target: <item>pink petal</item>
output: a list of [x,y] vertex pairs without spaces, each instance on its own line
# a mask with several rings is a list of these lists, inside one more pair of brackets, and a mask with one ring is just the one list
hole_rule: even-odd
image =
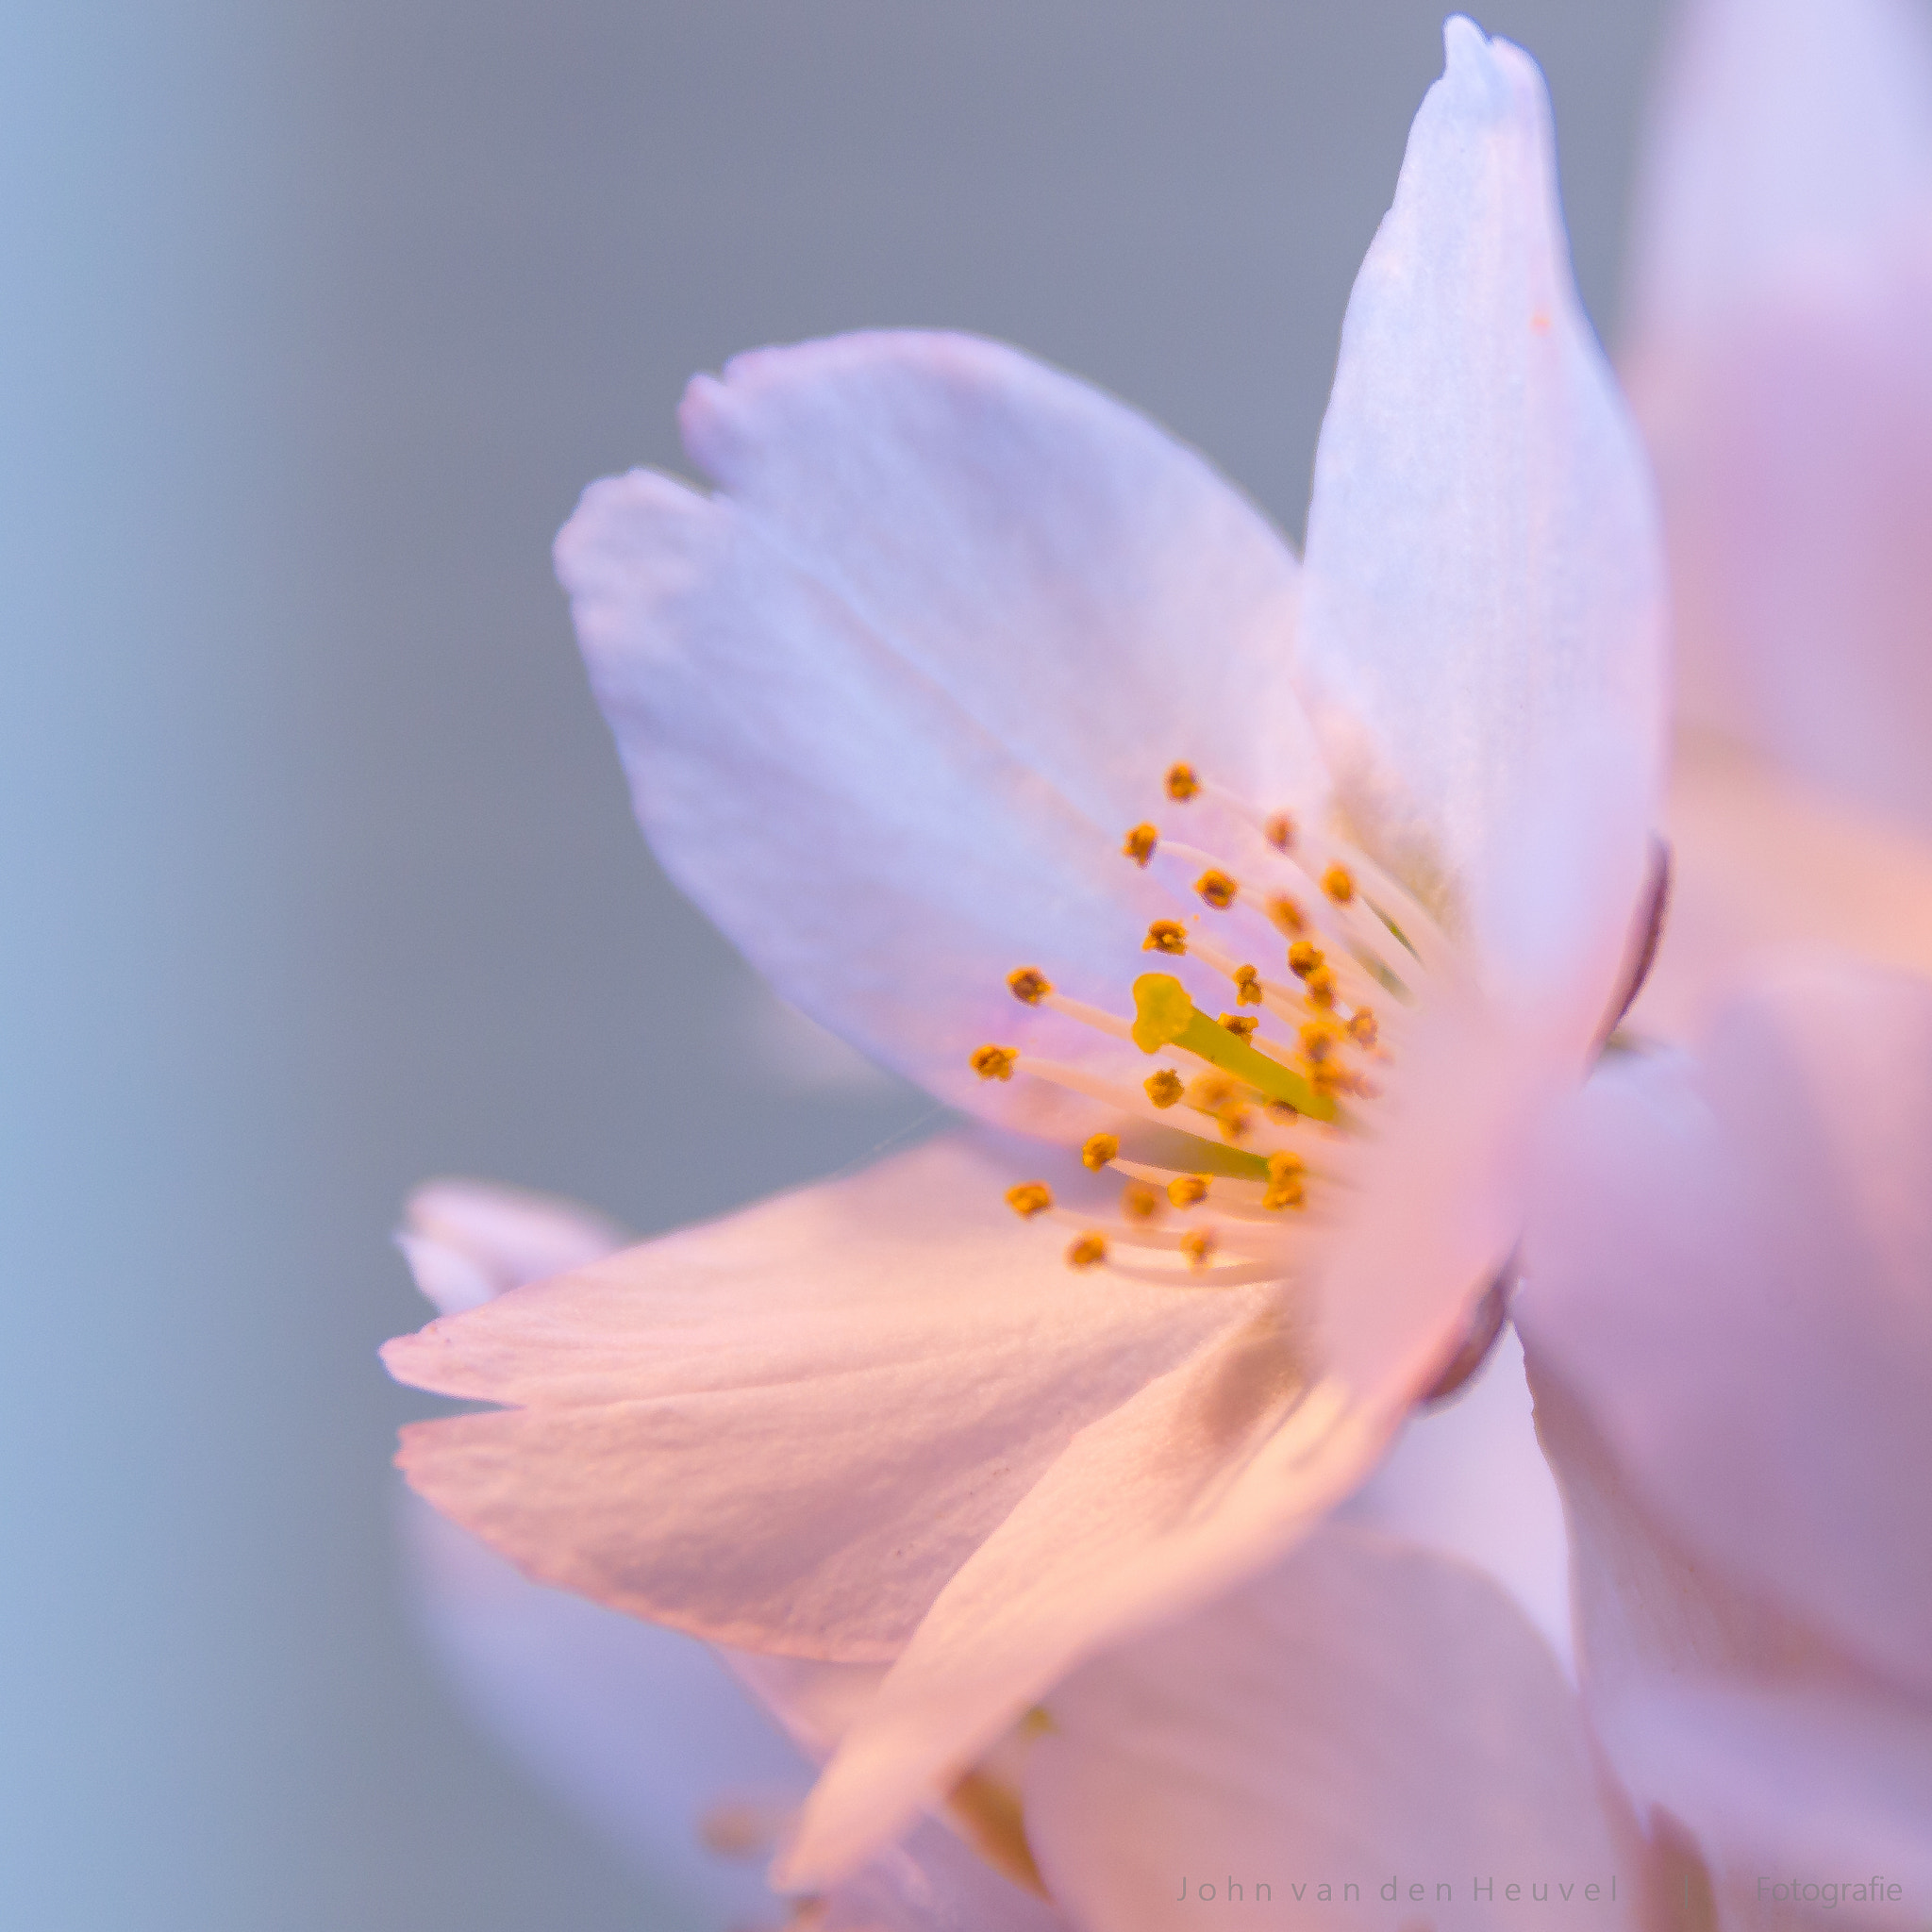
[[1720,741],[1694,735],[1679,741],[1667,816],[1673,863],[1672,899],[1655,967],[1629,1022],[1636,1031],[1685,1041],[1703,1032],[1755,956],[1794,941],[1833,945],[1879,963],[1932,974],[1932,845],[1799,781],[1784,778],[1767,761]]
[[[1026,1777],[1027,1831],[1052,1890],[1080,1924],[1146,1932],[1201,1924],[1211,1911],[1254,1924],[1401,1924],[1412,1916],[1442,1929],[1524,1924],[1538,1907],[1506,1900],[1507,1884],[1531,1876],[1570,1881],[1581,1911],[1586,1883],[1600,1887],[1591,1923],[1624,1924],[1630,1886],[1608,1897],[1617,1868],[1572,1695],[1548,1650],[1496,1586],[1459,1564],[1356,1530],[1321,1530],[1281,1568],[1201,1613],[1091,1663],[1054,1692],[1048,1707],[1055,1729],[1035,1746]],[[1489,1899],[1473,1896],[1477,1876],[1493,1878]],[[1353,1910],[1341,1887],[1358,1886]]]
[[1895,0],[1704,0],[1679,42],[1656,135],[1640,228],[1631,385],[1656,458],[1668,525],[1685,712],[1740,737],[1844,796],[1932,824],[1932,782],[1922,749],[1932,722],[1932,39],[1918,9]]
[[462,1312],[525,1283],[586,1266],[621,1247],[627,1239],[616,1224],[579,1204],[556,1197],[469,1180],[448,1179],[425,1183],[411,1193],[396,1238],[421,1291],[445,1315]]
[[1506,1328],[1490,1358],[1468,1386],[1445,1403],[1412,1416],[1393,1450],[1337,1517],[1468,1563],[1500,1582],[1566,1666],[1573,1653],[1568,1549],[1559,1496],[1536,1436],[1520,1342],[1512,1328]]
[[1578,733],[1617,735],[1639,766],[1638,800],[1645,806],[1659,765],[1663,683],[1662,585],[1655,515],[1641,449],[1574,292],[1556,194],[1547,95],[1528,57],[1457,17],[1445,27],[1446,69],[1417,115],[1393,205],[1371,247],[1349,304],[1334,392],[1318,448],[1304,590],[1303,649],[1314,716],[1345,810],[1376,855],[1456,907],[1465,902],[1500,829],[1533,808],[1533,791]]
[[957,338],[882,335],[761,353],[692,391],[692,442],[733,487],[713,499],[642,471],[591,486],[556,549],[597,693],[625,758],[640,818],[668,870],[786,997],[819,1022],[965,1110],[1064,1137],[1088,1117],[1040,1082],[977,1080],[966,1060],[988,1041],[1086,1057],[1092,1036],[1006,993],[1007,973],[1038,964],[1067,992],[1120,1010],[1148,922],[1172,908],[1119,852],[1124,832],[1161,804],[1160,774],[1180,755],[1275,792],[1305,778],[1287,673],[1292,627],[1293,560],[1252,513],[1197,460],[1124,408],[1002,348]]
[[[1932,1861],[1927,1799],[1932,1792],[1932,1703],[1873,1673],[1831,1630],[1808,1624],[1774,1590],[1738,1577],[1681,1536],[1645,1494],[1551,1357],[1540,1350],[1531,1365],[1540,1433],[1560,1479],[1574,1539],[1585,1689],[1594,1735],[1634,1811],[1661,1841],[1667,1831],[1713,1874],[1728,1924],[1770,1926],[1793,1923],[1790,1895],[1769,1892],[1773,1884],[1841,1879],[1851,1924],[1906,1924],[1901,1911],[1853,1896],[1849,1874],[1883,1871],[1908,1902],[1922,1897]],[[1666,1331],[1652,1345],[1668,1348],[1676,1339]]]
[[1932,192],[1932,48],[1921,10],[1908,0],[1690,0],[1676,25],[1646,142],[1633,240],[1632,334],[1639,342],[1663,350],[1728,325],[1808,252],[1821,245],[1878,237],[1913,215]]
[[[534,1286],[389,1345],[384,1358],[399,1378],[441,1392],[525,1406],[419,1425],[406,1431],[401,1461],[417,1490],[539,1578],[730,1644],[863,1661],[893,1655],[952,1573],[1081,1429],[1254,1307],[1257,1290],[1210,1295],[1074,1274],[1062,1264],[1061,1243],[1015,1219],[999,1196],[1014,1177],[1009,1154],[974,1136],[950,1136],[867,1171],[640,1247],[572,1276]],[[1089,1179],[1070,1158],[1050,1177],[1069,1201]]]
[[1586,1407],[1631,1487],[1701,1560],[1777,1602],[1872,1666],[1932,1692],[1932,1303],[1924,1291],[1932,1242],[1932,982],[1824,958],[1770,975],[1721,1023],[1699,1067],[1671,1057],[1607,1067],[1581,1101],[1558,1144],[1525,1241],[1527,1285],[1518,1303],[1526,1353]]

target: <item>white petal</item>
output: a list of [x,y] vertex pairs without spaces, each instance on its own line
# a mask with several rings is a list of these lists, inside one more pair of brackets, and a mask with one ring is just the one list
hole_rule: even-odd
[[1272,805],[1307,787],[1309,750],[1291,685],[1297,574],[1291,552],[1257,511],[1194,454],[1113,398],[997,342],[955,333],[872,332],[746,354],[691,384],[679,415],[689,453],[736,505],[844,597],[864,621],[1081,810],[1110,828],[1148,815],[1166,767],[1184,758]]
[[1199,1614],[1091,1663],[1053,1692],[1047,1707],[1056,1729],[1036,1746],[1026,1775],[1027,1832],[1050,1886],[1082,1925],[1132,1932],[1199,1926],[1210,1912],[1264,1925],[1424,1922],[1443,1929],[1521,1924],[1536,1907],[1506,1898],[1512,1878],[1564,1878],[1592,1924],[1624,1924],[1634,1902],[1626,1876],[1610,1901],[1617,1866],[1572,1695],[1548,1650],[1496,1586],[1459,1564],[1353,1529],[1320,1531],[1279,1570]]
[[614,1222],[575,1201],[462,1178],[425,1183],[411,1193],[396,1239],[421,1291],[444,1316],[475,1307],[514,1287],[588,1265],[621,1247],[627,1237]]
[[1313,714],[1343,807],[1377,856],[1458,907],[1502,825],[1534,806],[1532,786],[1577,733],[1612,731],[1630,748],[1646,795],[1658,767],[1663,677],[1660,563],[1652,500],[1640,447],[1574,290],[1557,199],[1546,94],[1528,57],[1456,18],[1446,27],[1447,68],[1417,116],[1394,202],[1372,246],[1350,301],[1335,389],[1318,451],[1304,586],[1303,653]]

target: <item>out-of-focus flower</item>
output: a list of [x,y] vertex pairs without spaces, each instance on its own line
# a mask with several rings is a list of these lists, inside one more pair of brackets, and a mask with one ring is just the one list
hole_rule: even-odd
[[[1419,1882],[1441,1926],[1511,1924],[1507,1900],[1469,1882],[1478,1870],[1554,1872],[1611,1893],[1620,1879],[1572,1697],[1547,1649],[1496,1586],[1465,1566],[1357,1529],[1325,1528],[1274,1573],[1192,1617],[1081,1668],[994,1760],[977,1767],[949,1808],[824,1896],[792,1903],[792,1924],[893,1932],[1148,1932],[1194,1922],[1203,1903],[1243,1901],[1266,1923],[1303,1902],[1338,1924],[1382,1905],[1380,1888],[1399,1870],[1404,1902]],[[536,1583],[412,1495],[399,1522],[422,1622],[480,1721],[617,1847],[654,1889],[719,1924],[767,1926],[786,1909],[762,1883],[762,1865],[804,1798],[808,1765],[828,1757],[876,1684],[877,1669],[728,1652]],[[479,1279],[499,1294],[612,1237],[608,1223],[573,1204],[468,1182],[439,1182],[417,1191],[398,1240],[433,1300]],[[790,1733],[791,1745],[754,1708],[753,1695]]]
[[1832,1907],[1831,1923],[1923,1925],[1932,1892],[1932,982],[1831,956],[1768,974],[1726,1013],[1697,1062],[1679,1055],[1634,1056],[1607,1064],[1572,1111],[1525,1238],[1526,1283],[1517,1304],[1542,1436],[1564,1490],[1575,1548],[1585,1697],[1602,1749],[1655,1842],[1693,1852],[1711,1871],[1724,1924],[1783,1924]]
[[892,1667],[844,1736],[809,1807],[789,1876],[818,1884],[850,1869],[962,1778],[1069,1669],[1268,1568],[1357,1483],[1448,1357],[1519,1233],[1529,1145],[1613,1014],[1643,903],[1661,667],[1651,505],[1625,419],[1575,299],[1555,201],[1546,98],[1532,62],[1458,19],[1350,308],[1319,457],[1306,566],[1196,458],[1115,403],[996,345],[956,337],[870,335],[746,357],[686,397],[685,441],[719,495],[641,472],[593,487],[558,546],[589,662],[659,858],[790,1000],[984,1123],[874,1168],[512,1295],[390,1346],[402,1379],[507,1407],[411,1430],[403,1461],[418,1490],[539,1577],[737,1648]]
[[1923,11],[1909,0],[1690,0],[1679,24],[1654,119],[1637,216],[1625,373],[1657,470],[1672,576],[1682,730],[1667,822],[1676,856],[1677,901],[1636,1024],[1685,1038],[1707,1018],[1740,955],[1781,940],[1826,937],[1872,958],[1932,970],[1932,60]]

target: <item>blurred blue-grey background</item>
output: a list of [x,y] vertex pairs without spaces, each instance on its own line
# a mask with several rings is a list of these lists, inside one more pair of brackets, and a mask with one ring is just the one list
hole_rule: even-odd
[[[386,1238],[402,1192],[425,1174],[474,1172],[585,1195],[649,1230],[845,1164],[920,1118],[918,1097],[814,1058],[646,858],[580,675],[546,548],[584,481],[634,461],[677,462],[671,415],[685,375],[745,346],[866,324],[952,324],[1007,336],[1134,399],[1202,446],[1296,531],[1343,302],[1441,52],[1432,0],[69,0],[0,8],[0,451],[6,684],[0,713],[0,1094],[6,1314],[0,1334],[0,1924],[27,1932],[296,1932],[675,1925],[675,1914],[473,1731],[413,1634],[391,1547],[391,1436],[415,1403],[380,1376],[375,1346],[424,1316]],[[1600,325],[1612,319],[1624,197],[1657,0],[1509,0],[1482,16],[1537,54],[1552,80],[1580,281]]]

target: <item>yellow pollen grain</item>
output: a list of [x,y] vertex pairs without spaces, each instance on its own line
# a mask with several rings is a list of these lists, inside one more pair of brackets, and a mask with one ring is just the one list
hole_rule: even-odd
[[1336,976],[1331,967],[1324,962],[1310,971],[1305,977],[1305,991],[1309,1003],[1322,1008],[1332,1008],[1335,1004],[1337,991]]
[[1277,1181],[1271,1181],[1263,1194],[1262,1205],[1265,1209],[1275,1211],[1303,1207],[1306,1203],[1306,1187],[1300,1176],[1291,1176]]
[[974,1051],[969,1061],[973,1069],[982,1079],[1010,1080],[1018,1057],[1017,1050],[989,1043]]
[[1208,1177],[1194,1174],[1179,1174],[1169,1183],[1166,1191],[1169,1200],[1174,1208],[1183,1209],[1195,1206],[1208,1196],[1209,1186]]
[[1323,890],[1336,904],[1347,904],[1355,895],[1354,880],[1348,873],[1340,863],[1330,865],[1322,879]]
[[1123,1190],[1120,1206],[1124,1216],[1131,1222],[1150,1222],[1162,1211],[1164,1204],[1160,1192],[1142,1182],[1134,1181],[1127,1184]]
[[1373,1010],[1363,1008],[1357,1009],[1348,1022],[1348,1031],[1357,1044],[1365,1048],[1372,1048],[1376,1044],[1378,1037],[1378,1024]]
[[1244,1041],[1248,1040],[1257,1029],[1258,1023],[1257,1017],[1233,1014],[1224,1012],[1219,1017],[1219,1024],[1230,1033]]
[[1084,1165],[1090,1170],[1099,1171],[1116,1158],[1120,1150],[1119,1137],[1109,1133],[1099,1132],[1089,1138],[1082,1147],[1081,1158]]
[[1191,1230],[1181,1237],[1179,1243],[1180,1252],[1187,1257],[1191,1268],[1198,1272],[1208,1268],[1216,1246],[1216,1238],[1210,1229]]
[[1234,903],[1239,891],[1239,884],[1231,875],[1217,868],[1209,868],[1195,882],[1194,889],[1201,898],[1211,908],[1218,910],[1226,910]]
[[1126,833],[1122,852],[1142,869],[1147,866],[1158,844],[1158,829],[1150,823],[1142,823],[1133,827]]
[[1154,1108],[1164,1109],[1173,1107],[1181,1100],[1186,1089],[1180,1075],[1172,1070],[1163,1069],[1151,1075],[1143,1084],[1146,1094]]
[[1141,949],[1171,955],[1184,955],[1187,950],[1185,928],[1176,921],[1159,920],[1150,924]]
[[1299,940],[1289,948],[1288,960],[1291,972],[1298,977],[1306,979],[1309,974],[1324,965],[1324,956],[1312,941]]
[[1008,1206],[1023,1219],[1029,1219],[1053,1208],[1053,1195],[1051,1190],[1043,1181],[1030,1181],[1017,1185],[1007,1191],[1004,1197]]
[[1284,811],[1272,814],[1264,823],[1263,833],[1269,843],[1278,850],[1286,852],[1293,846],[1295,833],[1294,822],[1291,814]]
[[1185,761],[1174,764],[1165,774],[1165,789],[1168,796],[1178,802],[1185,802],[1194,797],[1200,790],[1200,782],[1192,766]]
[[1014,996],[1024,1004],[1037,1005],[1053,991],[1052,985],[1037,968],[1027,967],[1015,970],[1008,975],[1007,982]]
[[1253,965],[1244,964],[1237,967],[1233,976],[1239,1004],[1263,1004],[1263,993],[1257,971]]
[[1267,1159],[1267,1171],[1271,1182],[1278,1182],[1291,1177],[1298,1178],[1306,1174],[1307,1163],[1302,1156],[1291,1150],[1280,1150],[1270,1155]]
[[1108,1250],[1105,1237],[1097,1232],[1089,1232],[1076,1239],[1066,1251],[1067,1264],[1076,1269],[1090,1268],[1105,1261]]
[[1308,1059],[1319,1066],[1329,1058],[1343,1039],[1341,1029],[1332,1022],[1325,1020],[1312,1020],[1300,1028],[1300,1039],[1303,1051]]
[[1292,939],[1306,929],[1306,919],[1301,908],[1293,899],[1285,894],[1274,894],[1266,901],[1266,910],[1273,923],[1286,935]]

